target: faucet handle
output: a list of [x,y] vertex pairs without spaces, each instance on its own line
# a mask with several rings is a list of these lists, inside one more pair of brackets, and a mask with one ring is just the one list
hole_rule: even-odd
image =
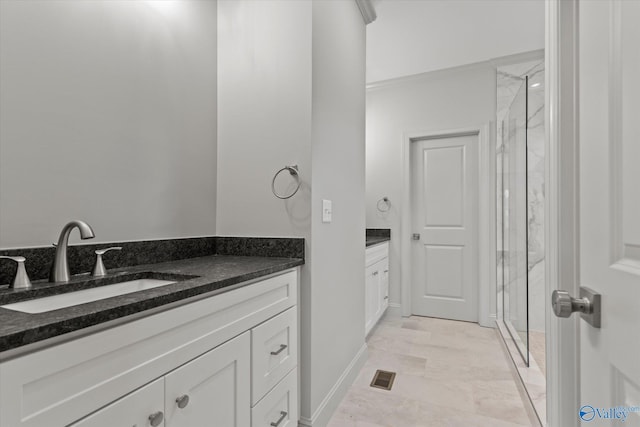
[[96,258],[96,262],[92,272],[92,276],[96,277],[103,276],[107,274],[107,272],[102,259],[102,255],[109,251],[114,250],[121,250],[123,247],[111,247],[107,248],[95,250]]
[[8,259],[17,262],[17,268],[15,276],[10,288],[17,289],[27,289],[32,287],[32,284],[28,276],[25,268],[25,264],[26,258],[22,256],[0,256],[0,259]]
[[108,247],[110,248],[98,249],[100,250],[95,250],[95,254],[98,255],[102,255],[109,251],[114,250],[120,250],[123,248],[121,247]]

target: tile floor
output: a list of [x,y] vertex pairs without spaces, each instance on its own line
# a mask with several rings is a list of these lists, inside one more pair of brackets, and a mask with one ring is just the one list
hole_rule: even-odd
[[[471,323],[421,317],[400,318],[386,315],[368,338],[369,358],[330,421],[328,427],[428,427],[432,426],[497,427],[536,426],[535,416],[524,402],[514,379],[514,371],[495,330]],[[397,375],[391,391],[376,389],[369,386],[376,369],[395,371]]]

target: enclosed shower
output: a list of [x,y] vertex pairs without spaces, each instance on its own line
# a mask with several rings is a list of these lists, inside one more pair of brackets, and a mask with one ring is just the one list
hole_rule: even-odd
[[496,143],[497,245],[497,287],[498,325],[539,417],[544,421],[545,375],[545,306],[544,183],[544,61],[540,60],[506,66],[497,68],[497,139]]

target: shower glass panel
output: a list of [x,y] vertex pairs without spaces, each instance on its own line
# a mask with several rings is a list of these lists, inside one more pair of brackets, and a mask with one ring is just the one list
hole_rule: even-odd
[[529,330],[528,307],[528,229],[527,156],[528,78],[525,78],[510,106],[502,124],[502,149],[499,157],[500,165],[501,200],[498,204],[501,209],[502,230],[497,234],[501,241],[498,246],[502,248],[502,261],[503,309],[502,318],[506,327],[515,343],[527,366],[529,365]]

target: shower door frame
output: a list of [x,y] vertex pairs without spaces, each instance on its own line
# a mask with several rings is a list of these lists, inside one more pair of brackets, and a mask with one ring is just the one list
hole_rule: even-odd
[[[508,130],[509,150],[505,150],[505,138],[503,125],[501,149],[501,195],[501,231],[500,235],[502,242],[502,278],[501,282],[502,290],[502,301],[497,302],[502,304],[501,317],[499,319],[510,336],[524,362],[526,367],[530,367],[529,336],[529,258],[528,252],[529,244],[529,226],[528,209],[529,203],[528,192],[529,188],[528,151],[528,133],[529,111],[528,83],[529,77],[525,76],[522,86],[524,90],[524,150],[524,212],[525,218],[524,236],[525,240],[524,245],[524,286],[525,309],[526,339],[524,344],[519,332],[510,319],[505,318],[512,311],[506,312],[506,299],[511,299],[511,294],[507,295],[507,289],[512,292],[512,285],[517,286],[517,281],[510,280],[508,287],[504,277],[505,263],[505,177],[505,154],[510,154],[510,150],[518,148],[510,144],[511,130],[510,124]],[[507,116],[511,119],[511,109],[520,91],[519,88],[514,99],[509,107]],[[513,265],[509,265],[509,277],[511,278]],[[508,209],[510,219],[513,213],[510,205]],[[509,193],[515,193],[514,189],[509,188]],[[509,246],[509,251],[518,249]],[[509,157],[510,168],[512,162]],[[509,174],[514,172],[509,169]],[[510,229],[510,233],[516,231]],[[507,237],[511,240],[511,234]],[[517,144],[518,140],[513,142]],[[511,307],[511,301],[508,306]]]

